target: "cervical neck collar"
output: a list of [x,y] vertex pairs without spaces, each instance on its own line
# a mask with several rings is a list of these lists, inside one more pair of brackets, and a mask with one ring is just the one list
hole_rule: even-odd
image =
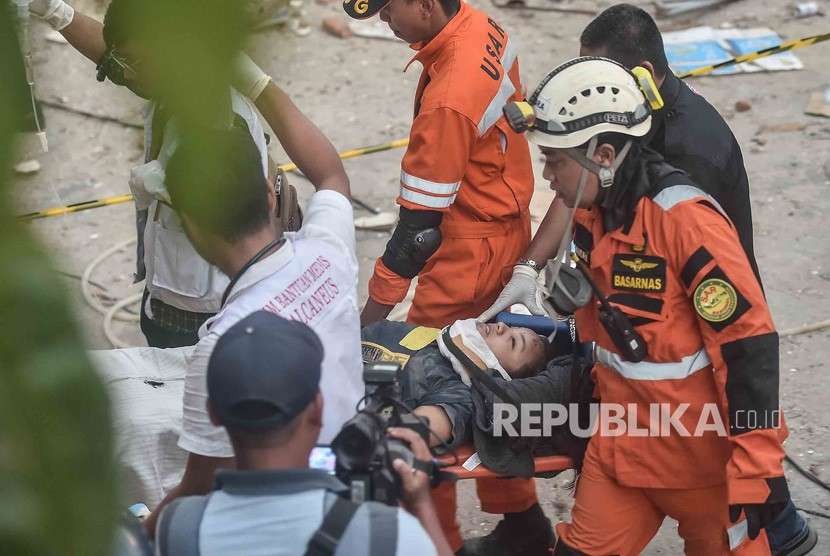
[[[451,363],[453,368],[465,384],[471,386],[471,381],[467,368],[471,364],[481,370],[491,369],[495,370],[506,380],[511,380],[510,376],[500,363],[479,332],[476,326],[477,321],[474,319],[458,320],[442,331],[437,340],[440,351]],[[448,347],[449,342],[454,344]]]

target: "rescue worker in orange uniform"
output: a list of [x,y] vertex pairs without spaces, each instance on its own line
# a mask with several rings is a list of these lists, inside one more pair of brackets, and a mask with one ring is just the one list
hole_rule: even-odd
[[[418,325],[440,328],[456,320],[475,317],[493,302],[504,283],[502,278],[526,249],[530,238],[529,205],[533,190],[533,178],[528,145],[522,136],[512,131],[501,114],[505,103],[522,97],[516,46],[505,30],[485,14],[458,0],[346,0],[342,6],[352,18],[363,19],[378,13],[398,37],[411,44],[423,69],[417,89],[409,146],[401,164],[398,225],[376,265],[369,286],[369,298],[360,318],[364,326],[386,317],[394,306],[403,300],[414,276],[419,279],[408,321]],[[553,534],[538,504],[532,479],[478,481],[478,491],[483,511],[509,514],[505,520],[515,524],[506,543],[521,548],[520,554],[531,554],[534,542],[542,552]],[[463,545],[455,519],[455,488],[447,486],[439,489],[437,506],[454,551]]]
[[[733,225],[715,200],[697,187],[686,173],[673,167],[638,141],[650,131],[652,110],[661,104],[659,92],[645,69],[630,70],[611,60],[583,56],[562,65],[547,75],[526,106],[529,140],[539,146],[546,160],[544,175],[558,195],[574,211],[573,238],[578,265],[595,292],[591,301],[575,313],[581,341],[593,342],[595,396],[601,399],[599,427],[588,444],[570,523],[557,524],[558,542],[553,554],[639,555],[667,515],[677,520],[687,555],[770,554],[764,529],[790,500],[782,467],[785,428],[778,404],[778,338],[762,290]],[[622,407],[625,430],[604,415],[609,403]]]

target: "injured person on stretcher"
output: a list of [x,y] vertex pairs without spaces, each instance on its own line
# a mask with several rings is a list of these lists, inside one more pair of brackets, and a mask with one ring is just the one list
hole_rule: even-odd
[[[493,402],[569,404],[574,356],[568,350],[563,353],[562,342],[552,343],[528,328],[510,327],[502,323],[483,324],[469,319],[457,321],[443,330],[383,319],[362,329],[362,350],[364,363],[393,362],[401,365],[400,386],[402,401],[418,415],[430,419],[432,449],[438,453],[472,441],[485,466],[498,473],[522,476],[533,476],[533,457],[539,447],[544,454],[569,452],[565,430],[557,431],[553,436],[531,443],[526,439],[493,435]],[[475,380],[486,372],[493,380]],[[495,392],[487,386],[494,383],[501,392]],[[480,374],[471,380],[471,372]]]

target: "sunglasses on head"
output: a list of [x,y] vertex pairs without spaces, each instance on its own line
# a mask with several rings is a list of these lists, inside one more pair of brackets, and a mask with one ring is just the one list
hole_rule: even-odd
[[108,78],[113,83],[117,85],[125,85],[135,80],[137,73],[135,68],[136,64],[128,62],[126,57],[117,52],[115,48],[109,48],[97,66],[97,81],[103,81]]

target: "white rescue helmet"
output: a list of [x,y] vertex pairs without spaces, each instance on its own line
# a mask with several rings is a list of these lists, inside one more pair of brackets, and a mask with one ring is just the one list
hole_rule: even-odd
[[580,57],[560,65],[544,78],[528,100],[533,110],[532,120],[527,136],[528,141],[541,146],[562,149],[572,148],[585,144],[601,133],[614,132],[636,137],[644,136],[650,130],[652,108],[662,107],[662,101],[649,72],[643,68],[636,68],[631,71],[613,60],[595,57]]

